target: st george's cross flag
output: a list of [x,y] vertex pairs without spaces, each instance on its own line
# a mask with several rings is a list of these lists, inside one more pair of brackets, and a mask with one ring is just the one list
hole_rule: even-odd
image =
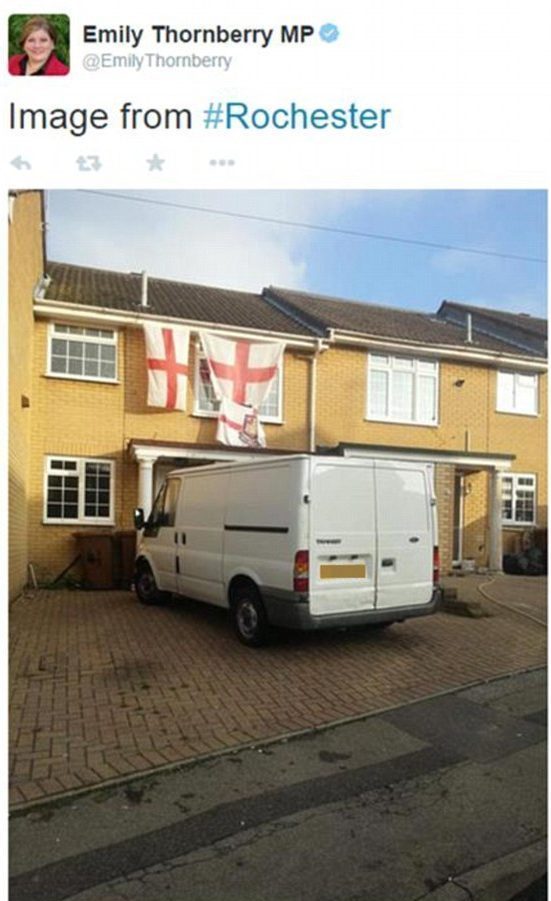
[[188,369],[189,329],[181,326],[156,323],[144,323],[144,329],[148,378],[148,405],[162,407],[171,410],[185,410]]
[[265,434],[258,416],[258,411],[254,408],[237,404],[227,398],[223,398],[220,404],[216,440],[226,445],[257,448],[266,446]]
[[265,343],[254,343],[242,340],[231,340],[206,332],[201,332],[201,341],[208,364],[211,380],[215,394],[219,400],[225,398],[239,405],[253,407],[258,410],[269,392],[271,384],[277,373],[284,349],[283,342]]

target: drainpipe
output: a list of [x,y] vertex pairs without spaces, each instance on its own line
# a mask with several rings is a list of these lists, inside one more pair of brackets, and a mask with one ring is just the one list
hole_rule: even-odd
[[322,340],[318,338],[316,344],[316,349],[313,355],[309,358],[311,363],[310,378],[309,413],[309,451],[315,454],[316,446],[316,407],[317,385],[317,361],[321,353],[328,349],[326,345],[323,344]]

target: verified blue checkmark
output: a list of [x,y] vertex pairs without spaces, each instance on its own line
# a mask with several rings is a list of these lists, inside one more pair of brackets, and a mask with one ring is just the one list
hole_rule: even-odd
[[319,35],[322,40],[328,43],[331,43],[337,40],[339,36],[339,32],[338,28],[335,24],[331,23],[326,23],[322,25],[319,31]]

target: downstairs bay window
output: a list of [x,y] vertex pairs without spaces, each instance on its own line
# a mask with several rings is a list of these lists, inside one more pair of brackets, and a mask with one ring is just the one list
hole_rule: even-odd
[[533,526],[536,522],[536,476],[531,474],[515,474],[509,473],[501,476],[502,510],[502,522],[504,526]]
[[84,458],[48,456],[45,461],[45,480],[44,523],[67,524],[109,525],[114,523],[114,463],[108,460]]

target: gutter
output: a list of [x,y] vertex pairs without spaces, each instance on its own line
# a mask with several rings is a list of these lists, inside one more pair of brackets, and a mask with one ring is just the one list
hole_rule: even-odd
[[387,339],[372,335],[360,336],[356,333],[330,329],[328,339],[331,344],[345,344],[350,346],[376,349],[383,351],[410,352],[417,349],[423,357],[467,360],[485,365],[513,365],[517,368],[525,370],[546,372],[548,368],[548,362],[541,357],[531,358],[524,356],[518,356],[501,351],[478,350],[471,348],[467,349],[454,345],[442,345],[428,346],[422,342],[405,339]]
[[148,314],[144,312],[110,311],[103,307],[89,306],[62,301],[47,300],[35,292],[34,301],[34,311],[36,316],[46,318],[59,318],[75,322],[96,322],[106,325],[142,328],[144,321],[162,321],[187,326],[194,332],[205,329],[214,329],[223,336],[238,338],[254,335],[264,340],[268,338],[283,342],[289,347],[313,349],[318,339],[314,337],[301,336],[257,328],[234,326],[222,323],[184,319],[178,317],[155,314]]

